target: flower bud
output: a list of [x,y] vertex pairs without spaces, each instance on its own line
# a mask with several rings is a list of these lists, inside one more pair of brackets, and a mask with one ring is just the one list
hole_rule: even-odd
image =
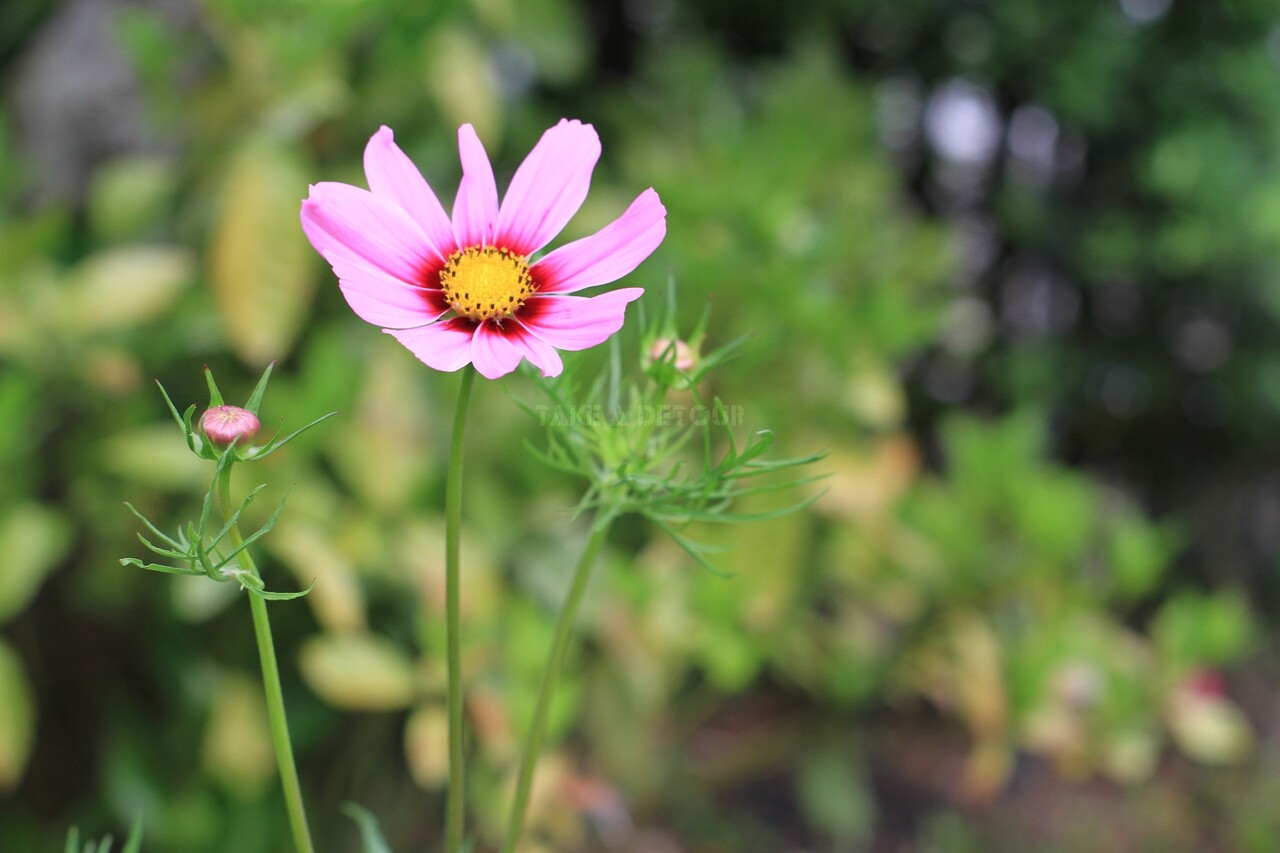
[[665,360],[669,351],[673,354],[672,364],[677,369],[684,372],[692,371],[696,365],[696,356],[691,347],[684,340],[660,338],[655,340],[650,351],[650,357],[655,363]]
[[252,412],[236,406],[222,405],[209,408],[201,418],[201,427],[207,437],[215,446],[224,448],[238,439],[241,448],[254,438],[260,430],[260,421]]

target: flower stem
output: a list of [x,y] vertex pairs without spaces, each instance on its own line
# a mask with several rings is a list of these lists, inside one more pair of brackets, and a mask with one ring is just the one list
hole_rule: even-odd
[[446,852],[458,853],[462,840],[465,815],[465,787],[463,745],[463,698],[462,693],[460,619],[460,537],[463,454],[467,410],[475,375],[474,367],[468,366],[463,370],[457,405],[455,411],[446,489],[446,633],[447,639],[449,778],[446,817]]
[[[307,822],[289,733],[279,672],[265,600],[248,592],[258,649],[272,737],[296,853],[313,853],[313,847]],[[230,465],[218,477],[217,497],[224,520],[232,515],[230,496]],[[259,573],[247,549],[240,551],[238,557],[242,568],[257,578]],[[233,546],[237,548],[244,542],[237,525],[232,525],[228,533]]]
[[524,744],[518,776],[516,790],[504,843],[502,849],[503,853],[513,853],[522,836],[535,767],[546,732],[551,702],[572,631],[594,564],[606,538],[611,524],[611,519],[597,522],[578,562],[569,592],[559,614],[547,663],[543,671],[532,722]]

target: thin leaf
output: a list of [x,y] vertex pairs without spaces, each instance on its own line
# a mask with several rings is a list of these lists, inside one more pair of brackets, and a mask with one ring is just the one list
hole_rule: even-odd
[[[708,469],[712,467],[711,429],[709,422],[701,431],[704,439],[703,444],[704,469]],[[696,403],[700,406],[705,405],[696,384],[691,384],[690,388],[693,394]]]
[[391,853],[390,848],[381,834],[377,819],[372,812],[353,802],[346,802],[341,805],[341,810],[358,824],[360,829],[363,848],[363,853]]
[[795,503],[773,510],[746,513],[742,512],[735,513],[716,511],[692,511],[687,514],[691,520],[702,521],[712,521],[722,523],[742,523],[769,520],[806,509],[824,495],[824,490]]
[[806,457],[794,457],[777,460],[753,460],[744,466],[744,470],[728,472],[725,476],[732,478],[746,478],[785,469],[814,464],[826,458],[828,452],[822,451]]
[[799,487],[824,480],[832,475],[828,472],[807,477],[776,483],[753,486],[748,488],[734,489],[732,495],[735,499],[753,495],[775,492]]
[[184,560],[190,560],[191,556],[190,551],[186,549],[178,550],[163,548],[155,545],[139,533],[136,535],[140,542],[149,550],[159,555],[173,559]]
[[185,569],[159,564],[144,564],[142,561],[135,558],[121,558],[119,562],[123,566],[132,566],[150,571],[170,574],[189,575],[198,576],[205,573],[199,570]]
[[274,438],[265,445],[247,452],[244,458],[248,460],[259,460],[274,452],[304,432],[339,413],[335,411],[322,416],[316,419],[291,433],[282,439]]
[[244,538],[240,544],[230,552],[217,564],[216,568],[220,568],[225,565],[272,529],[277,521],[283,509],[292,489],[284,495],[275,510],[264,525],[252,534]]
[[665,532],[673,541],[702,567],[718,577],[725,579],[733,578],[736,574],[723,571],[708,561],[699,551],[705,547],[686,539],[669,526],[656,519],[650,519],[653,523]]
[[134,821],[121,853],[140,853],[143,834],[143,821],[140,814]]
[[284,601],[291,600],[303,597],[310,593],[314,585],[314,579],[305,589],[294,592],[271,592],[245,583],[244,578],[237,578],[241,581],[241,586],[249,593],[265,600],[274,601]]
[[140,520],[153,534],[166,542],[176,548],[183,548],[182,544],[168,536],[160,530],[146,517],[129,502],[125,500],[124,504],[134,516]]
[[209,548],[214,548],[230,531],[238,522],[242,512],[248,507],[254,498],[260,491],[266,487],[266,484],[262,484],[250,491],[239,507],[226,522],[223,527],[215,537],[209,542]]
[[524,442],[525,448],[535,459],[552,468],[566,473],[573,474],[581,473],[579,468],[554,458],[547,453],[537,448],[527,438]]
[[188,534],[192,542],[190,554],[193,564],[198,564],[209,577],[215,580],[223,580],[217,572],[214,564],[209,561],[205,551],[202,546],[203,535],[194,528],[192,522],[187,522]]

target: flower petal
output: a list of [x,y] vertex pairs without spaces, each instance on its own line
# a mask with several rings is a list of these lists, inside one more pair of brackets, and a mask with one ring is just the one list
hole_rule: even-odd
[[464,319],[455,317],[449,320],[412,329],[399,330],[385,329],[386,333],[392,335],[426,365],[435,369],[447,372],[456,371],[472,361],[472,340],[477,330],[476,325]]
[[349,305],[364,320],[378,326],[396,328],[407,328],[419,326],[435,321],[449,308],[439,284],[437,270],[428,267],[420,271],[419,281],[415,283],[404,282],[358,256],[335,250],[326,253]]
[[392,130],[384,125],[369,140],[364,153],[364,169],[372,193],[393,200],[411,216],[423,230],[435,252],[444,260],[455,250],[455,239],[451,222],[437,197],[418,169],[395,143]]
[[365,261],[404,282],[418,283],[424,268],[440,266],[437,254],[420,227],[395,203],[365,190],[342,183],[325,182],[311,186],[308,198],[303,202],[301,216],[303,229],[314,247],[333,264],[338,257],[348,256]]
[[643,288],[623,288],[589,298],[555,295],[529,297],[518,318],[533,334],[546,343],[558,349],[574,351],[589,348],[602,342],[620,329],[624,321],[625,307],[643,294]]
[[453,226],[457,247],[462,248],[492,244],[497,224],[499,207],[496,183],[491,163],[472,125],[464,123],[459,130],[459,148],[463,174],[453,209]]
[[489,379],[496,379],[513,371],[524,356],[524,350],[516,345],[507,331],[496,327],[491,321],[484,321],[477,329],[472,342],[472,361],[479,373]]
[[538,338],[517,322],[514,326],[508,324],[509,334],[513,339],[513,344],[523,350],[524,357],[540,370],[543,376],[548,378],[557,376],[563,371],[563,363],[555,348]]
[[651,188],[640,195],[618,219],[594,234],[563,246],[553,251],[532,266],[530,271],[538,285],[539,291],[544,293],[569,292],[612,282],[631,272],[658,247],[666,233],[665,210],[656,192]]
[[382,286],[370,287],[367,282],[343,278],[338,283],[348,304],[360,318],[374,325],[387,328],[402,329],[421,326],[433,322],[449,310],[449,306],[445,300],[442,291],[419,288]]
[[601,152],[599,136],[591,125],[562,119],[557,125],[546,131],[516,172],[502,202],[497,225],[497,242],[518,254],[527,256],[541,248],[560,232],[581,206],[587,195],[593,170]]

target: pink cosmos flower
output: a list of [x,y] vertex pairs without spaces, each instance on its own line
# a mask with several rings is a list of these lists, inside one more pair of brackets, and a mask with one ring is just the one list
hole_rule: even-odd
[[369,190],[330,181],[312,186],[301,210],[302,227],[314,247],[332,266],[348,304],[362,319],[382,327],[431,368],[452,372],[470,363],[486,378],[501,378],[526,358],[549,377],[563,370],[558,350],[581,350],[601,343],[621,327],[626,305],[643,294],[640,288],[622,288],[592,297],[570,295],[577,291],[613,282],[633,271],[665,237],[665,210],[653,188],[645,190],[618,219],[591,236],[564,245],[535,260],[530,257],[549,244],[584,202],[601,146],[593,126],[564,119],[545,133],[516,172],[500,205],[492,165],[471,124],[461,126],[458,136],[463,174],[450,218],[422,175],[394,142],[392,131],[384,125],[369,141],[363,158]]

